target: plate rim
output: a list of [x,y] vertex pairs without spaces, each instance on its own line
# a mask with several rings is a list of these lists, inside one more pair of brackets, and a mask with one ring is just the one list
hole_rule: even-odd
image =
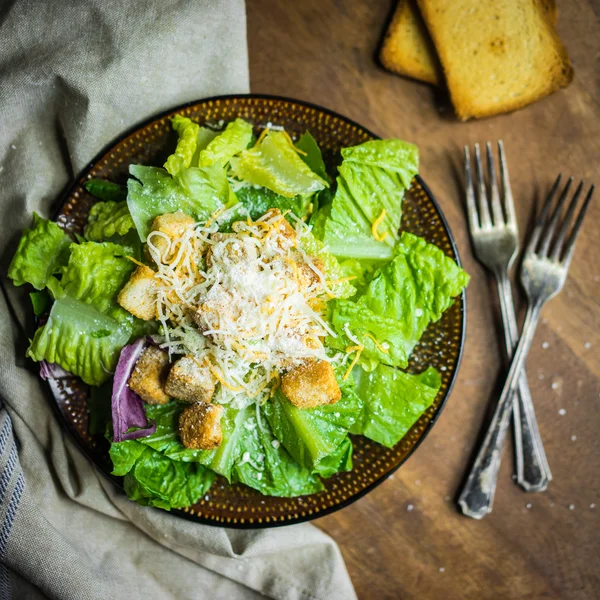
[[[229,523],[218,522],[180,509],[174,509],[168,512],[173,515],[200,524],[220,528],[255,530],[288,526],[317,520],[343,509],[364,497],[395,473],[411,457],[428,435],[443,411],[454,388],[462,361],[466,339],[467,301],[466,288],[459,295],[461,303],[461,324],[460,341],[455,369],[444,396],[435,414],[424,429],[418,440],[408,453],[397,465],[364,488],[338,504],[326,508],[316,514],[308,514],[284,521]],[[171,114],[180,112],[190,107],[215,101],[248,99],[275,100],[305,106],[343,120],[364,131],[374,139],[383,139],[356,121],[336,111],[311,102],[278,95],[257,93],[225,94],[196,99],[159,112],[134,124],[109,142],[93,157],[65,187],[51,215],[51,220],[56,222],[64,206],[75,188],[80,184],[84,173],[100,161],[117,145],[129,136],[150,124]],[[74,428],[60,409],[52,381],[48,380],[43,382],[50,393],[52,407],[79,450],[100,473],[123,490],[120,479],[105,471],[90,454]],[[437,200],[421,176],[417,174],[415,178],[431,202],[439,217],[446,232],[458,266],[462,268],[462,261],[450,226]]]

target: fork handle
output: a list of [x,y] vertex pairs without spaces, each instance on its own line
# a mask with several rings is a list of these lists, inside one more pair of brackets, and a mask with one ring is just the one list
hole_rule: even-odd
[[[535,412],[525,370],[524,368],[519,378],[517,394],[513,398],[513,416],[517,483],[524,489],[531,492],[545,490],[552,477],[538,427]],[[500,303],[506,349],[508,360],[512,359],[513,351],[518,342],[518,331],[513,299],[511,282],[506,271],[496,274],[496,280]]]
[[535,304],[528,307],[520,340],[515,351],[504,386],[493,416],[480,449],[459,498],[459,504],[464,515],[477,519],[481,519],[491,511],[496,487],[498,470],[500,465],[502,449],[510,420],[513,397],[518,385],[519,377],[524,367],[527,355],[531,345],[540,314],[541,305]]

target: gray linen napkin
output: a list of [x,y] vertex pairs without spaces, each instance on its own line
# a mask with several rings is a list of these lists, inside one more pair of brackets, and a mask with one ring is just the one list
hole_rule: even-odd
[[333,540],[309,524],[262,531],[237,531],[198,525],[158,510],[141,507],[128,501],[122,492],[93,467],[60,428],[38,378],[35,366],[23,357],[32,325],[25,290],[15,290],[4,277],[22,227],[29,226],[34,209],[46,217],[67,183],[94,155],[121,131],[163,109],[201,97],[249,90],[244,0],[190,2],[180,1],[19,1],[0,5],[0,193],[2,294],[0,298],[0,546],[0,597],[97,599],[118,598],[303,598],[352,599],[355,595],[339,551]]

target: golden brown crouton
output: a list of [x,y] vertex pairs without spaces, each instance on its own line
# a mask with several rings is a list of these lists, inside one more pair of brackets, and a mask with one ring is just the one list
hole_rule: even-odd
[[277,233],[287,239],[293,246],[296,242],[296,231],[285,218],[279,208],[271,208],[263,215],[262,220],[265,221],[269,221],[276,217],[280,217],[276,219],[270,224],[276,228]]
[[312,359],[299,366],[292,369],[283,375],[281,381],[282,392],[292,404],[299,408],[313,408],[319,406],[338,402],[341,397],[341,391],[336,381],[333,368],[330,363],[324,360]]
[[182,401],[193,402],[202,402],[209,403],[214,393],[216,385],[216,380],[207,363],[199,361],[189,354],[175,362],[168,375],[165,386],[165,392],[170,396]]
[[221,444],[222,438],[222,432],[220,420],[224,408],[220,405],[198,402],[184,409],[179,418],[179,432],[183,445],[187,448],[203,450],[211,450],[216,448]]
[[[194,219],[188,215],[182,212],[176,212],[157,216],[153,221],[149,238],[152,243],[158,250],[163,259],[170,258],[164,255],[170,242],[181,237],[188,228],[194,225]],[[169,256],[175,254],[176,248],[171,245]],[[158,234],[152,235],[153,232],[158,232]],[[154,258],[150,252],[150,258]],[[165,239],[165,235],[169,240]]]
[[151,320],[155,318],[156,314],[155,303],[156,305],[156,287],[155,272],[147,266],[140,265],[133,273],[119,294],[117,300],[120,305],[132,314],[137,317],[144,320]]
[[[297,263],[298,269],[298,283],[303,288],[307,288],[320,282],[320,279],[316,272],[306,263]],[[324,268],[323,262],[320,259],[316,258],[311,260],[316,269],[323,272]]]
[[142,353],[136,364],[128,383],[130,389],[140,396],[142,400],[149,404],[166,404],[169,400],[169,396],[165,393],[164,388],[169,369],[169,357],[167,353],[154,346],[149,346]]

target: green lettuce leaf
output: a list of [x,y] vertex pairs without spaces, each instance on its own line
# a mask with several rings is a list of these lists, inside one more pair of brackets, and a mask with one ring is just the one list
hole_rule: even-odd
[[299,139],[295,146],[304,153],[300,155],[301,159],[309,166],[311,170],[324,180],[330,184],[331,180],[327,172],[320,148],[311,134],[307,130]]
[[419,375],[409,374],[394,368],[380,364],[374,371],[367,373],[359,368],[355,369],[356,392],[364,402],[360,417],[351,428],[351,433],[364,435],[369,438],[388,447],[393,447],[408,431],[433,402],[441,385],[441,379],[439,373],[431,367]]
[[122,442],[112,442],[110,446],[109,453],[113,466],[112,475],[119,476],[123,476],[130,472],[137,460],[146,449],[146,446],[135,440],[127,440]]
[[418,172],[419,162],[418,148],[414,145],[398,139],[388,139],[384,140],[372,140],[356,146],[342,149],[341,153],[344,160],[349,163],[356,163],[367,166],[380,168],[388,172],[393,172],[399,175],[403,185],[406,189],[410,188],[412,180]]
[[84,242],[80,244],[73,245],[68,265],[64,270],[61,284],[65,293],[71,298],[92,306],[98,312],[109,315],[120,321],[126,320],[130,322],[130,314],[116,303],[116,297],[135,269],[135,265],[128,259],[122,246],[111,243]]
[[[404,232],[395,251],[395,258],[376,271],[364,294],[354,302],[346,300],[333,302],[330,318],[338,337],[327,339],[330,345],[340,350],[353,343],[345,334],[346,323],[351,332],[365,347],[362,356],[366,359],[374,359],[392,366],[405,367],[413,350],[429,323],[439,320],[445,310],[452,305],[454,297],[460,294],[470,278],[454,261],[435,246],[412,234]],[[383,352],[367,334],[374,336],[379,344],[389,344],[388,352]]]
[[224,476],[230,481],[237,481],[270,495],[287,497],[313,493],[322,489],[321,483],[308,470],[301,467],[294,461],[285,449],[276,442],[268,422],[264,416],[258,421],[255,408],[251,407],[240,410],[226,408],[221,421],[223,436],[223,441],[217,449],[209,451],[196,450],[185,448],[180,442],[178,432],[178,418],[185,405],[173,402],[164,405],[146,406],[147,417],[156,423],[157,428],[155,433],[137,440],[175,461],[197,462]]
[[327,280],[330,282],[329,286],[333,295],[337,298],[348,298],[354,295],[357,291],[349,281],[344,281],[346,276],[337,260],[335,256],[328,252],[324,243],[310,232],[302,236],[301,241],[301,248],[307,254],[318,258],[323,262],[324,272],[327,276]]
[[110,202],[118,202],[125,201],[127,196],[127,190],[125,186],[101,179],[89,179],[84,185],[85,190],[95,197],[103,201]]
[[321,460],[315,465],[314,472],[324,478],[328,478],[339,472],[346,472],[351,471],[353,466],[352,459],[353,447],[350,438],[346,437],[334,452]]
[[115,368],[121,348],[129,341],[132,330],[132,316],[117,304],[116,297],[133,270],[134,265],[124,257],[124,249],[117,244],[86,242],[81,244],[74,244],[68,265],[63,272],[61,293],[52,306],[47,323],[37,330],[27,354],[36,361],[46,360],[59,365],[91,385],[99,385],[107,379]]
[[230,190],[226,175],[222,168],[214,167],[203,169],[193,167],[180,171],[177,178],[173,178],[163,169],[138,165],[131,165],[129,171],[134,178],[128,179],[128,193],[127,204],[140,238],[145,242],[154,218],[159,215],[182,211],[198,220],[205,220],[218,209],[230,201]]
[[247,209],[250,217],[254,220],[256,220],[271,208],[278,208],[282,213],[288,210],[292,211],[299,219],[308,214],[308,212],[311,200],[311,196],[304,196],[300,195],[289,198],[276,193],[271,190],[264,187],[260,187],[247,186],[239,189],[236,194],[241,206]]
[[167,158],[164,167],[169,174],[173,176],[177,175],[185,168],[190,167],[196,148],[200,126],[189,119],[180,115],[176,115],[171,119],[173,128],[179,136],[175,152]]
[[209,167],[215,165],[225,166],[234,156],[247,148],[252,139],[252,125],[241,118],[238,118],[228,124],[225,130],[208,143],[206,148],[199,153],[199,167]]
[[57,363],[66,370],[81,378],[88,385],[99,385],[109,378],[116,366],[120,351],[128,342],[131,332],[131,320],[120,321],[100,312],[92,306],[80,300],[64,297],[56,300],[51,309],[47,323],[37,330],[27,353],[35,361],[47,360],[52,363]]
[[37,317],[39,317],[44,314],[49,307],[52,301],[52,299],[49,294],[45,289],[41,291],[33,292],[29,294],[31,300],[34,313]]
[[[334,404],[310,409],[300,409],[291,404],[279,390],[272,399],[264,405],[264,411],[275,435],[298,464],[314,472],[319,472],[319,465],[329,456],[338,452],[348,432],[360,413],[362,401],[354,392],[354,383],[351,378],[346,381],[339,380],[342,396],[341,400]],[[341,464],[341,458],[336,458],[326,462],[322,469],[325,473],[331,470],[332,461]]]
[[328,183],[316,174],[303,162],[283,132],[275,131],[270,131],[263,140],[252,148],[244,151],[230,161],[234,175],[239,179],[254,185],[265,187],[281,195],[291,198],[298,195],[308,195],[327,187]]
[[49,284],[50,280],[56,281],[53,276],[61,271],[62,267],[67,264],[72,239],[54,222],[44,219],[34,212],[33,219],[33,227],[25,230],[21,238],[16,252],[9,267],[8,275],[13,281],[14,285],[19,286],[28,283],[38,290],[42,290]]
[[[124,481],[124,487],[129,499],[143,505],[149,505],[167,510],[187,507],[195,503],[207,492],[214,481],[214,474],[197,463],[187,463],[173,460],[143,444],[139,444],[143,449],[125,476]],[[133,441],[127,441],[120,444],[129,444]],[[135,453],[140,449],[136,446]]]
[[92,206],[84,232],[84,237],[90,241],[103,241],[110,240],[115,236],[124,236],[135,226],[127,205],[125,201],[118,202],[110,201],[96,203]]
[[[418,152],[415,146],[396,140],[377,140],[351,148],[344,149],[342,153],[344,159],[337,180],[337,188],[324,229],[323,238],[329,249],[334,255],[349,258],[387,260],[392,258],[392,249],[398,240],[401,217],[401,205],[405,190],[416,173],[418,164]],[[406,149],[401,154],[406,160],[402,169],[390,158],[394,152],[402,148]],[[376,222],[379,241],[373,236],[372,228]]]
[[324,489],[318,477],[311,474],[310,470],[299,465],[290,455],[275,437],[268,422],[260,408],[257,419],[257,411],[253,410],[242,426],[244,434],[240,444],[243,451],[242,455],[236,461],[233,471],[233,480],[244,484],[257,490],[266,495],[285,497],[293,497],[315,493]]

